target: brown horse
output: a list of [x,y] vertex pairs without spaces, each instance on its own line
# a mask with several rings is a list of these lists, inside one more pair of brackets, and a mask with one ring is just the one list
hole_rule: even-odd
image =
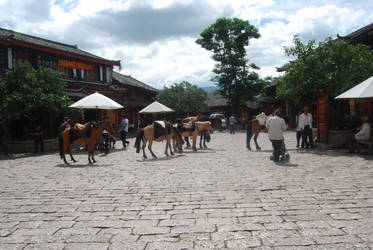
[[94,150],[98,139],[101,135],[103,130],[112,131],[112,127],[109,120],[103,120],[105,121],[91,122],[84,124],[76,124],[73,128],[69,128],[62,132],[59,137],[59,147],[61,159],[63,159],[66,164],[70,164],[66,160],[65,154],[68,149],[72,162],[76,162],[72,155],[72,145],[88,145],[88,160],[90,164],[91,164],[97,161],[94,158]]
[[[213,129],[211,125],[211,122],[207,121],[196,121],[190,117],[183,119],[183,123],[177,125],[179,130],[187,142],[187,147],[190,147],[188,137],[192,137],[193,147],[192,145],[193,151],[197,151],[196,147],[196,143],[197,137],[199,134],[201,137],[200,146],[202,149],[202,138],[204,135],[206,139],[207,137],[207,141],[210,141],[210,137],[209,133],[213,133]],[[185,121],[189,121],[188,123],[184,123]]]
[[251,149],[250,142],[253,135],[254,135],[254,139],[255,145],[257,150],[261,150],[261,148],[258,144],[257,142],[257,138],[260,132],[264,132],[265,133],[267,132],[267,128],[265,127],[266,123],[270,116],[267,116],[263,113],[262,113],[258,115],[257,114],[256,118],[248,122],[247,135],[247,147],[251,152]]
[[[145,148],[148,141],[148,148],[151,153],[153,158],[157,158],[152,149],[152,145],[153,141],[160,142],[166,139],[166,145],[165,154],[169,157],[168,150],[169,149],[172,156],[173,154],[170,141],[172,140],[175,151],[177,148],[181,154],[182,150],[182,146],[184,142],[178,129],[170,123],[166,121],[157,121],[152,124],[154,125],[149,125],[145,127],[139,131],[135,142],[136,152],[139,153],[140,149],[141,140],[143,143],[142,147],[143,151],[143,155],[144,159],[148,159],[145,153]],[[155,138],[155,131],[162,125],[157,124],[164,122],[165,127],[161,129],[161,134]]]

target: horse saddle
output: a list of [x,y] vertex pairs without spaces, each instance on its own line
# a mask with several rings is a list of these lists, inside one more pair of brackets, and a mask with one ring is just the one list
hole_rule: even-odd
[[171,133],[171,126],[163,121],[155,121],[153,122],[154,134],[154,138],[156,139],[160,137],[160,136],[167,135]]
[[190,121],[190,122],[187,123],[183,122],[178,124],[177,128],[181,133],[186,132],[193,132],[195,129],[195,122]]
[[82,138],[86,138],[90,137],[92,128],[95,127],[95,123],[91,122],[89,122],[85,124],[75,124],[73,128],[70,128],[69,135],[71,143],[72,142],[77,139]]
[[78,123],[77,122],[74,126],[74,129],[81,131],[86,129],[89,125],[89,123],[82,124]]

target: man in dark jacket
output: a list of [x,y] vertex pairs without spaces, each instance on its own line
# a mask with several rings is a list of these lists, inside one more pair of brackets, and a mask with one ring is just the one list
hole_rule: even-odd
[[0,145],[6,157],[8,154],[8,149],[5,143],[5,133],[2,121],[0,118]]

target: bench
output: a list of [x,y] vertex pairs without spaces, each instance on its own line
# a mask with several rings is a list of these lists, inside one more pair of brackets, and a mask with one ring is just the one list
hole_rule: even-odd
[[367,145],[369,150],[370,154],[373,154],[373,139],[369,139],[371,140],[362,140],[357,142],[358,148],[358,150],[360,153],[361,145]]

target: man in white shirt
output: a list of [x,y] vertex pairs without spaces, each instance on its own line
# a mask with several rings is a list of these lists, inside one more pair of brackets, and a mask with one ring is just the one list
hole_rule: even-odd
[[271,142],[272,142],[273,150],[273,160],[274,162],[278,162],[281,151],[281,147],[283,142],[283,133],[286,129],[286,125],[284,120],[280,116],[281,114],[279,110],[275,111],[274,116],[269,118],[267,121],[266,126],[268,130],[268,136]]
[[236,119],[234,115],[232,115],[232,117],[231,115],[229,119],[230,129],[230,134],[235,134],[235,128],[234,126],[236,122]]
[[303,147],[309,148],[309,145],[312,149],[314,147],[312,135],[312,116],[309,112],[309,110],[307,106],[306,107],[305,105],[303,114],[300,117],[300,126],[302,133],[303,139],[301,148],[305,148]]
[[[300,117],[302,113],[302,112],[300,109],[298,113],[296,116],[296,137],[297,143],[296,147],[299,148],[303,143],[303,138],[302,141],[301,140],[302,136],[302,130],[300,121]],[[301,144],[300,142],[301,142],[302,142]]]
[[346,147],[350,150],[347,152],[352,153],[353,153],[356,148],[357,144],[358,141],[365,140],[369,140],[371,136],[371,125],[369,121],[369,117],[367,116],[363,116],[362,119],[363,124],[362,125],[360,131],[354,135],[349,137],[346,142]]

